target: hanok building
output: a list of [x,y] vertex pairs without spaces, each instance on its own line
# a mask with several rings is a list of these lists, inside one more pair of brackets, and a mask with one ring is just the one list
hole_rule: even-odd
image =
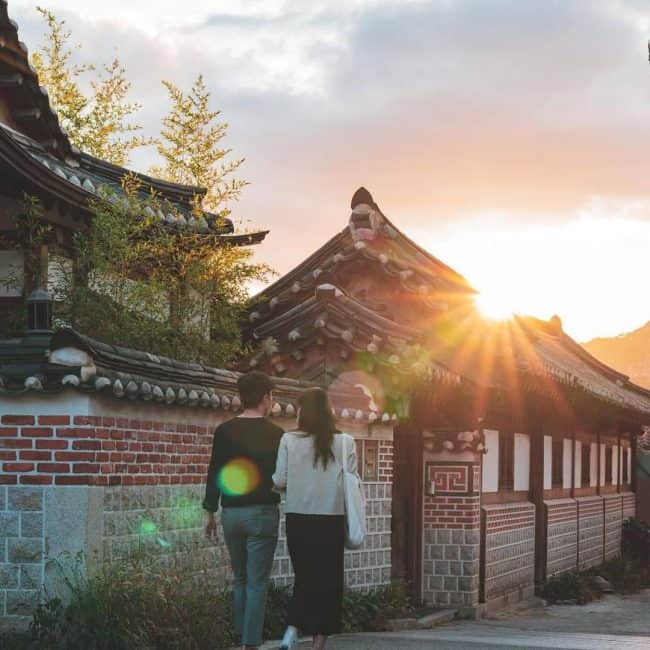
[[[66,328],[52,332],[52,301],[37,278],[52,280],[50,261],[53,247],[73,264],[72,233],[90,227],[97,201],[122,199],[122,180],[130,172],[76,150],[69,142],[28,60],[26,47],[18,40],[17,26],[8,17],[6,0],[0,2],[0,310],[0,625],[27,623],[45,584],[50,594],[64,591],[59,570],[49,561],[84,554],[89,571],[101,563],[123,561],[142,549],[162,562],[182,556],[190,569],[208,564],[225,581],[228,577],[227,554],[222,544],[210,544],[204,539],[201,503],[215,426],[241,409],[236,388],[237,373],[107,344]],[[374,457],[369,446],[365,463],[374,468],[376,480],[366,485],[370,532],[364,549],[347,554],[345,575],[349,586],[369,587],[390,582],[390,471],[379,464],[392,443],[391,420],[374,428]],[[193,204],[205,189],[174,184],[137,174],[143,196],[155,192],[158,204],[144,217],[156,217],[175,233],[190,229],[216,246],[256,244],[267,232],[236,234],[232,224],[207,213],[196,216]],[[44,209],[38,219],[50,226],[51,240],[39,241],[37,250],[27,250],[15,218],[23,208],[24,195],[37,198]],[[277,378],[272,416],[284,429],[294,427],[297,397],[310,383]],[[356,388],[332,390],[332,402],[359,415],[358,426],[346,427],[359,436],[367,435],[366,421],[373,415],[367,394]],[[274,564],[274,579],[285,584],[292,579],[286,544],[282,535]],[[27,331],[17,336],[8,336],[7,323],[26,307]],[[38,269],[29,268],[25,257],[38,260]]]
[[[392,574],[408,579],[416,599],[442,605],[453,605],[472,613],[532,594],[535,582],[565,571],[596,565],[620,553],[622,520],[635,514],[634,473],[635,440],[650,417],[650,393],[594,358],[563,332],[559,318],[548,321],[517,317],[506,323],[488,323],[475,312],[474,292],[463,277],[408,239],[382,212],[363,187],[353,196],[349,224],[307,259],[264,291],[251,311],[245,333],[259,348],[246,363],[279,375],[333,386],[364,385],[377,406],[367,423],[372,444],[372,429],[383,411],[400,416],[394,432],[392,511]],[[358,415],[346,410],[336,414],[352,423]]]

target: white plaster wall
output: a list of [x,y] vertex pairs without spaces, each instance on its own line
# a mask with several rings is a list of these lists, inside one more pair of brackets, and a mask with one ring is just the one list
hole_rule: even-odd
[[572,458],[572,452],[573,440],[565,438],[563,440],[563,470],[562,474],[563,478],[563,489],[571,488]]
[[605,483],[605,479],[606,471],[605,473],[606,459],[606,444],[602,443],[600,445],[600,470],[599,485],[604,487]]
[[619,448],[616,444],[611,448],[612,460],[612,484],[617,485],[618,483],[619,454]]
[[574,488],[581,488],[582,466],[582,441],[575,441],[574,464]]
[[597,443],[590,443],[590,487],[596,487],[598,483],[598,447]]
[[552,436],[544,436],[544,489],[552,489]]
[[21,251],[9,250],[0,250],[0,297],[17,297],[21,296],[24,282],[24,265],[23,254]]
[[514,490],[518,490],[525,491],[529,490],[530,462],[530,440],[528,435],[516,433],[514,437]]
[[499,448],[499,432],[495,430],[484,430],[487,453],[483,455],[482,487],[482,491],[486,493],[494,492],[498,492],[498,470]]
[[74,388],[69,388],[60,393],[48,395],[33,393],[21,396],[0,396],[0,414],[29,415],[67,415],[71,416],[80,415],[89,415],[90,396],[79,393]]

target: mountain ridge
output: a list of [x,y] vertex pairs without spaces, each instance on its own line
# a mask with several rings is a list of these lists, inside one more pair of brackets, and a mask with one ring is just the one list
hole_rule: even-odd
[[650,388],[650,320],[646,324],[634,330],[611,337],[597,337],[581,344],[587,351],[604,363],[629,376],[631,381],[646,388]]

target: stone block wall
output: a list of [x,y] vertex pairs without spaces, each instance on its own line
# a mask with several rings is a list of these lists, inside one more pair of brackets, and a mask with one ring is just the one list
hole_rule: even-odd
[[544,502],[547,526],[546,534],[546,573],[547,577],[553,576],[569,570],[575,569],[577,565],[578,524],[577,519],[577,507],[575,499],[558,499]]
[[521,600],[534,594],[535,546],[535,505],[526,501],[516,503],[486,505],[482,506],[482,545],[484,550],[483,585],[483,601],[489,604],[501,605]]
[[44,536],[43,531],[44,509],[44,496],[42,487],[32,486],[0,485],[0,615],[21,616],[29,614],[37,601],[39,592],[44,580]]
[[598,496],[576,498],[578,517],[578,568],[582,570],[599,565],[603,562],[604,521],[603,498]]
[[447,462],[440,460],[425,463],[425,482],[434,489],[434,494],[425,495],[423,519],[423,601],[437,605],[453,605],[470,615],[476,614],[479,597],[480,535],[480,465],[476,462]]
[[620,555],[621,551],[622,528],[623,514],[623,504],[621,494],[604,495],[604,525],[605,529],[604,542],[604,559],[608,560]]
[[637,504],[636,493],[622,493],[622,499],[623,519],[632,518],[636,516],[636,502]]
[[[364,483],[366,506],[368,533],[362,547],[357,550],[346,550],[344,560],[346,587],[356,589],[367,589],[391,583],[391,524],[392,484],[384,482]],[[272,576],[275,583],[281,585],[291,585],[293,581],[293,573],[287,547],[284,519],[281,519],[280,532],[274,563]]]

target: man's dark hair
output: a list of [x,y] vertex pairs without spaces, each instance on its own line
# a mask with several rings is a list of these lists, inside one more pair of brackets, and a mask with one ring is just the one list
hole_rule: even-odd
[[270,393],[274,387],[273,383],[268,375],[260,371],[253,371],[241,376],[238,380],[238,388],[243,408],[254,408],[258,406],[262,400],[264,396]]

